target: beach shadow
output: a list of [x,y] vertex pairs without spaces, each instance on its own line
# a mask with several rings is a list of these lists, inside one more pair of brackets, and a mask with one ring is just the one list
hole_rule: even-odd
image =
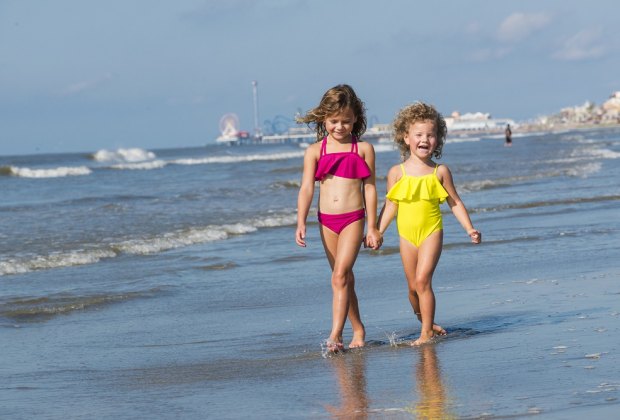
[[435,345],[421,345],[416,353],[419,359],[414,367],[414,373],[418,400],[407,410],[420,419],[453,419],[457,418],[449,409],[452,403],[443,380],[441,367],[437,355]]
[[367,395],[366,370],[366,352],[362,351],[348,351],[346,355],[342,355],[328,358],[339,387],[340,403],[338,406],[326,405],[325,408],[332,418],[345,419],[353,418],[356,419],[364,419],[368,418],[369,399]]

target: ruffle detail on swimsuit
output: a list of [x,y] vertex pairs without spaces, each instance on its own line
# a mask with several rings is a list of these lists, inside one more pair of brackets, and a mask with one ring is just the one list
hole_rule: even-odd
[[330,174],[341,177],[353,179],[363,179],[369,177],[371,174],[367,164],[357,153],[349,152],[344,152],[342,153],[331,153],[321,156],[315,175],[315,180],[320,180],[324,179],[326,175]]
[[435,174],[429,174],[424,176],[416,177],[405,175],[398,181],[393,186],[385,197],[393,202],[404,201],[433,200],[439,200],[439,203],[443,203],[448,196],[448,194]]

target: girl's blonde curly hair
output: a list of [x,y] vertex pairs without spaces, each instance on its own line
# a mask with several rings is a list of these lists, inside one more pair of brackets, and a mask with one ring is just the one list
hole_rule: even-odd
[[298,116],[295,120],[299,123],[304,123],[317,132],[317,142],[321,140],[328,134],[325,127],[325,120],[331,115],[337,114],[347,108],[351,109],[357,120],[353,125],[352,134],[358,139],[363,135],[367,127],[367,123],[364,104],[359,98],[351,86],[345,84],[341,84],[331,88],[324,94],[318,106],[310,110],[303,116]]
[[409,129],[410,125],[419,122],[432,121],[435,126],[438,144],[433,152],[433,156],[439,159],[442,154],[442,150],[447,134],[447,127],[443,116],[431,105],[421,102],[416,102],[401,109],[397,114],[392,124],[394,136],[394,140],[401,153],[401,157],[404,162],[411,154],[409,146],[405,142],[404,138]]

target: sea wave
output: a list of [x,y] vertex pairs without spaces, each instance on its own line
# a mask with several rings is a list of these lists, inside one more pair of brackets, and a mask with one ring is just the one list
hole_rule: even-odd
[[392,140],[388,143],[381,143],[374,145],[374,149],[376,153],[391,152],[399,151],[398,150],[398,149]]
[[58,315],[67,314],[76,311],[85,310],[112,304],[133,299],[151,297],[158,289],[153,289],[142,292],[133,292],[110,294],[77,295],[67,294],[46,297],[9,300],[1,305],[0,316],[6,318],[22,322],[29,322],[44,321]]
[[558,206],[562,206],[578,204],[593,203],[615,201],[620,201],[620,195],[607,195],[605,196],[583,197],[578,197],[554,200],[536,201],[521,203],[513,203],[494,207],[480,208],[474,208],[470,209],[470,212],[475,213],[481,213],[494,212],[513,209],[527,209],[543,207]]
[[152,236],[134,238],[102,245],[98,244],[99,248],[87,249],[52,253],[45,255],[34,255],[22,257],[17,257],[0,260],[0,276],[21,274],[33,271],[75,266],[97,263],[104,259],[113,258],[123,254],[138,255],[150,255],[174,249],[205,243],[224,240],[234,236],[249,234],[264,228],[274,228],[296,224],[296,214],[292,213],[284,214],[266,214],[249,220],[245,223],[218,225],[211,225],[165,232]]
[[139,148],[120,148],[115,151],[109,151],[105,149],[100,150],[89,156],[94,160],[100,162],[116,161],[119,162],[141,162],[155,159],[156,155],[153,152]]
[[194,165],[218,163],[231,163],[253,161],[272,161],[303,157],[304,153],[303,151],[297,151],[293,152],[287,152],[268,154],[237,155],[217,156],[198,158],[178,159],[170,161],[171,164],[186,165]]
[[154,237],[133,239],[112,244],[110,248],[119,253],[123,253],[139,255],[146,255],[153,254],[177,248],[226,239],[233,235],[247,234],[258,230],[255,226],[243,224],[234,224],[232,225],[210,226],[202,228],[193,228],[165,233]]
[[457,184],[459,191],[470,192],[507,187],[519,183],[526,182],[547,177],[558,176],[562,174],[562,172],[556,171],[557,172],[539,173],[529,175],[517,176],[493,179],[487,179],[468,181]]
[[116,253],[111,250],[99,249],[93,250],[79,250],[64,252],[53,253],[46,255],[39,255],[16,258],[11,258],[6,260],[0,261],[0,276],[16,274],[21,274],[33,271],[80,265],[92,264],[98,262],[102,259],[116,256]]
[[278,181],[271,184],[270,187],[274,189],[298,189],[302,183],[298,180],[289,180],[287,181]]
[[446,140],[447,143],[462,143],[473,142],[477,142],[481,141],[481,137],[448,137]]
[[0,168],[0,175],[6,175],[27,178],[53,178],[71,176],[77,176],[88,175],[92,173],[91,169],[85,166],[71,167],[62,167],[39,169],[34,169],[26,167],[6,166]]
[[111,169],[124,170],[147,170],[158,169],[162,168],[168,164],[165,160],[154,160],[153,161],[132,163],[121,163],[109,166]]
[[574,167],[568,168],[565,170],[565,174],[569,176],[575,177],[586,178],[591,175],[599,172],[602,168],[602,162],[592,162],[587,164],[582,165],[578,165]]

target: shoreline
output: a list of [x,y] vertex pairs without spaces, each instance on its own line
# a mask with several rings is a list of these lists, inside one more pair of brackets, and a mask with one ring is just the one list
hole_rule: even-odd
[[[601,130],[612,129],[620,129],[620,123],[614,124],[553,124],[549,125],[535,124],[525,124],[516,124],[513,128],[512,126],[513,135],[517,133],[530,133],[543,132],[556,133],[566,131],[573,131],[599,129]],[[448,132],[448,137],[453,136],[493,135],[497,135],[504,134],[503,128],[502,130],[456,130]]]

